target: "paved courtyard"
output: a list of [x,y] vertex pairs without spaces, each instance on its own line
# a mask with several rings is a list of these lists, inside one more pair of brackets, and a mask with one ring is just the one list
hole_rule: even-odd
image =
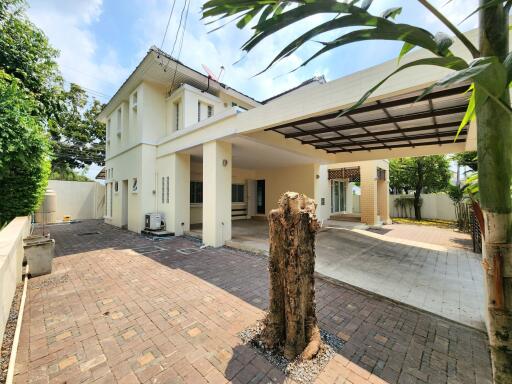
[[[49,227],[57,243],[52,275],[30,279],[16,366],[15,383],[76,383],[80,382],[161,383],[290,383],[284,376],[250,348],[241,345],[237,333],[263,316],[267,305],[268,283],[265,257],[224,248],[200,248],[197,242],[182,237],[156,242],[96,221]],[[482,332],[354,289],[319,278],[317,282],[317,313],[321,327],[346,341],[342,349],[319,376],[317,383],[491,383],[491,369],[486,335]]]
[[[317,256],[316,271],[324,275],[360,288],[442,316],[473,327],[484,330],[484,286],[480,256],[461,246],[469,236],[445,229],[403,224],[385,226],[382,230],[374,231],[362,230],[359,223],[328,221],[324,223],[325,229],[318,233],[316,247]],[[233,221],[233,240],[230,244],[235,247],[268,251],[268,229],[265,221],[247,220]],[[448,246],[454,238],[459,239],[457,248]],[[399,237],[392,237],[394,232],[398,232]]]

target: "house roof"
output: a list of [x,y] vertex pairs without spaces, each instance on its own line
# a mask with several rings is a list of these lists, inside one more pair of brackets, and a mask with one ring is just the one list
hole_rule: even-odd
[[[167,53],[152,45],[144,57],[112,97],[105,105],[98,118],[105,119],[121,101],[127,99],[129,94],[136,88],[141,81],[147,79],[156,82],[161,82],[170,83],[170,78],[174,79],[173,83],[177,85],[185,81],[198,88],[205,89],[209,87],[211,93],[221,90],[232,96],[243,100],[249,104],[256,105],[261,104],[257,100],[223,83],[215,81],[198,71],[184,64]],[[165,62],[159,61],[160,58],[164,58]],[[176,76],[171,75],[176,71]]]
[[327,83],[326,82],[324,75],[319,75],[321,76],[315,76],[311,78],[306,80],[297,86],[296,86],[285,91],[275,95],[262,101],[263,102],[260,103],[265,104],[280,97],[295,91],[299,89],[314,83],[323,84]]

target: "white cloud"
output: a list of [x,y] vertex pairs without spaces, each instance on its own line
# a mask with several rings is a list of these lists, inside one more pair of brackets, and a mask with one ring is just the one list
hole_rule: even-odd
[[65,1],[52,0],[48,1],[30,1],[28,12],[29,17],[37,26],[43,30],[48,37],[51,44],[61,52],[58,60],[64,79],[69,82],[74,82],[84,87],[94,96],[105,102],[129,73],[129,69],[119,64],[117,52],[111,49],[107,50],[107,54],[99,55],[97,42],[94,33],[94,24],[101,18],[102,6],[102,0],[85,0]]
[[[301,70],[289,74],[288,72],[300,65],[307,54],[311,54],[318,45],[312,44],[305,48],[298,54],[293,54],[288,58],[278,63],[268,71],[258,76],[252,77],[263,69],[282,48],[300,31],[318,22],[322,17],[315,17],[307,20],[298,27],[293,26],[274,36],[268,38],[248,54],[243,53],[240,48],[244,41],[248,39],[251,33],[249,29],[241,30],[237,29],[235,25],[231,24],[212,33],[207,33],[215,26],[206,26],[204,22],[200,20],[200,7],[203,1],[193,0],[190,7],[183,47],[180,57],[181,61],[197,70],[204,72],[200,64],[206,64],[214,73],[218,73],[222,65],[226,68],[222,78],[223,82],[258,99],[266,98],[295,86],[305,79],[317,74],[327,74],[325,63],[327,56],[320,60],[311,64],[306,70]],[[141,57],[152,44],[160,45],[169,12],[169,2],[155,0],[145,3],[134,26],[138,32],[139,48],[137,55]],[[163,49],[170,54],[175,37],[183,2],[177,1],[171,23]],[[178,51],[177,47],[173,56],[177,56]]]

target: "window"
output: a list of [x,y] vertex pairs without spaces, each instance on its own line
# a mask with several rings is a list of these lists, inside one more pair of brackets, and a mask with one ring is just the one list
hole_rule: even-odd
[[166,179],[166,203],[169,203],[169,176],[167,176]]
[[114,184],[114,191],[117,193],[119,190],[119,185],[117,181],[115,181]]
[[196,121],[200,122],[201,120],[201,103],[202,102],[198,101],[197,108],[197,118],[198,120]]
[[180,118],[180,102],[178,101],[174,103],[175,113],[175,130],[179,130]]
[[190,203],[193,204],[199,204],[203,202],[203,183],[201,182],[195,181],[191,181],[190,186]]
[[165,201],[164,199],[165,187],[165,179],[166,178],[162,177],[161,190],[161,199],[162,205]]
[[109,193],[110,196],[109,201],[109,216],[112,217],[113,209],[113,192],[112,183],[108,183],[110,184]]
[[209,118],[213,116],[213,107],[212,105],[208,105],[207,108],[207,117]]
[[111,119],[109,118],[107,122],[106,131],[107,141],[110,137],[110,133],[111,123]]
[[117,111],[117,135],[120,136],[122,131],[122,124],[121,126],[122,120],[122,110],[120,107]]
[[235,203],[243,203],[245,200],[245,192],[244,194],[245,189],[245,185],[241,184],[232,184],[232,202]]
[[132,181],[132,192],[137,192],[138,190],[138,182],[137,178],[133,178]]
[[137,92],[135,92],[132,97],[132,109],[136,111],[137,110],[138,98]]

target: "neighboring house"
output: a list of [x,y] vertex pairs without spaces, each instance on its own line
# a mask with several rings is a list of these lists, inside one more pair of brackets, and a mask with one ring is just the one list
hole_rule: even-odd
[[[164,214],[167,230],[179,235],[189,230],[191,224],[202,223],[203,243],[218,247],[231,239],[231,220],[263,216],[276,206],[280,195],[289,190],[304,193],[316,200],[318,218],[323,221],[333,215],[345,213],[370,225],[388,221],[388,162],[382,159],[403,156],[460,152],[474,145],[473,128],[464,128],[455,144],[453,140],[469,99],[464,87],[437,90],[422,102],[414,102],[420,92],[446,72],[426,68],[419,72],[405,71],[399,82],[392,79],[376,92],[374,98],[352,113],[340,117],[340,111],[353,103],[372,84],[394,68],[396,60],[328,83],[321,77],[309,80],[298,87],[261,103],[178,62],[153,46],[141,62],[105,107],[99,117],[107,126],[105,178],[106,184],[106,211],[105,222],[137,232],[144,230],[144,214],[158,212]],[[351,193],[354,182],[360,185],[360,202]],[[425,54],[421,50],[409,54],[405,61]]]

